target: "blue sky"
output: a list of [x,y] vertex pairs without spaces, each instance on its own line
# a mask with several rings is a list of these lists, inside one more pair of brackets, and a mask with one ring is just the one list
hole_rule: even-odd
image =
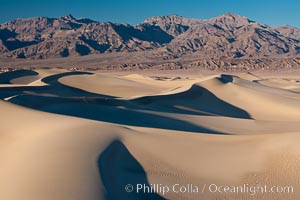
[[6,22],[19,17],[29,17],[38,16],[57,17],[70,13],[76,17],[87,17],[99,21],[107,21],[134,24],[136,24],[151,16],[176,14],[187,17],[206,19],[220,15],[229,12],[246,16],[253,20],[273,26],[285,24],[289,24],[300,28],[300,0],[205,0],[118,0],[33,0],[0,0],[0,23]]

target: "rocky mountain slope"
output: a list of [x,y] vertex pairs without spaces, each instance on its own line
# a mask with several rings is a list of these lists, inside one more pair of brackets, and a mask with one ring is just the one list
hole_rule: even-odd
[[25,19],[19,19],[0,25],[0,56],[6,58],[17,58],[22,59],[26,58],[35,59],[55,58],[62,57],[83,56],[93,54],[108,54],[116,52],[147,52],[159,59],[164,60],[168,60],[192,57],[198,60],[221,59],[248,59],[271,58],[295,58],[299,57],[300,51],[300,29],[286,25],[279,27],[273,27],[253,21],[245,17],[229,13],[218,17],[207,20],[185,18],[180,16],[174,15],[158,17],[151,17],[136,26],[106,22],[98,22],[88,19],[76,19],[71,15],[55,18],[38,17]]

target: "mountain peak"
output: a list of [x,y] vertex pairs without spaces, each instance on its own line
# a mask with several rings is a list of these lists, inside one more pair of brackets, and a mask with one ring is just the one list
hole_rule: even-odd
[[297,28],[289,24],[284,24],[277,27],[278,28],[290,28],[292,29]]
[[219,20],[226,20],[239,21],[254,22],[250,20],[247,17],[240,15],[232,13],[226,13],[224,14],[211,19],[212,20],[216,19]]
[[231,30],[239,27],[249,25],[249,24],[255,22],[253,21],[248,19],[247,17],[236,14],[230,13],[225,13],[225,14],[211,19],[209,20],[208,21],[213,24],[217,25],[223,28]]
[[60,17],[66,20],[73,20],[77,19],[74,17],[73,17],[70,13],[66,14],[67,15]]
[[160,23],[163,21],[167,23],[171,22],[172,23],[181,23],[181,22],[183,19],[183,17],[176,14],[171,14],[173,15],[163,16],[158,16],[150,17],[144,20],[144,24],[145,23],[153,24]]
[[222,16],[225,17],[238,18],[248,18],[237,14],[232,13],[228,12],[230,13],[226,13],[220,16],[221,18]]

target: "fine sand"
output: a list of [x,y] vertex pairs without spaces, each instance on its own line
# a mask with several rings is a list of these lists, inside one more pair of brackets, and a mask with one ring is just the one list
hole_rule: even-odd
[[[0,200],[11,200],[145,200],[151,199],[232,200],[291,200],[300,199],[300,144],[300,84],[296,78],[290,79],[273,76],[269,78],[264,76],[247,73],[231,75],[191,76],[151,76],[135,74],[128,75],[81,72],[71,72],[60,69],[41,69],[34,71],[24,70],[0,74],[0,189]],[[213,192],[208,189],[212,184],[229,187],[266,185],[268,189],[274,186],[282,187],[293,186],[293,192],[258,192],[254,195],[240,192]],[[150,193],[136,192],[136,184],[167,186],[172,190],[166,193],[157,190]],[[174,192],[172,188],[176,184],[187,187],[191,184],[199,188],[198,192]],[[132,183],[134,191],[127,193],[124,187]]]

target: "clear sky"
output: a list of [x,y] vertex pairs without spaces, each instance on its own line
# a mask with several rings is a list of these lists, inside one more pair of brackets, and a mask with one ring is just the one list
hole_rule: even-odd
[[273,26],[276,25],[289,24],[300,28],[300,0],[106,0],[20,0],[0,0],[0,23],[6,22],[19,17],[27,17],[40,16],[55,17],[62,16],[69,13],[76,17],[85,17],[100,21],[107,21],[134,24],[138,23],[150,16],[157,16],[175,14],[187,17],[206,19],[220,15],[229,12],[246,16],[253,20]]

